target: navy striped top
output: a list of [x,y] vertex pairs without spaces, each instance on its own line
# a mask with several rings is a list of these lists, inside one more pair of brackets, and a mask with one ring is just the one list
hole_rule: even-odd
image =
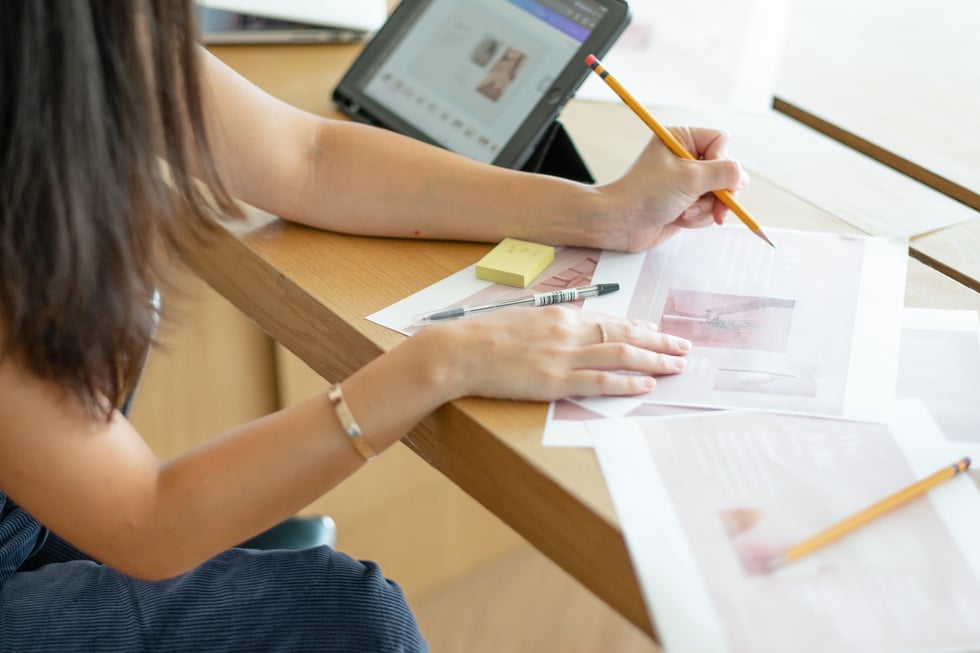
[[0,491],[0,584],[6,582],[23,564],[27,560],[42,547],[49,531]]

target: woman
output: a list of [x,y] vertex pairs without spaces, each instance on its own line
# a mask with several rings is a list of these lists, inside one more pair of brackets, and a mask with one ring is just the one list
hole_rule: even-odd
[[259,552],[228,548],[283,520],[338,483],[443,403],[465,395],[536,400],[593,394],[626,395],[650,391],[656,375],[680,372],[690,345],[647,324],[555,307],[527,311],[519,325],[504,312],[428,328],[366,366],[321,397],[242,426],[172,461],[160,462],[116,409],[141,365],[154,317],[148,300],[166,263],[213,229],[213,208],[234,216],[233,196],[290,220],[326,229],[371,235],[497,241],[507,236],[560,244],[638,251],[655,245],[677,229],[720,222],[725,210],[708,191],[744,185],[739,164],[724,158],[724,136],[709,130],[677,130],[703,161],[682,161],[654,140],[621,180],[597,187],[487,166],[391,133],[305,114],[264,94],[197,47],[190,0],[33,0],[0,3],[0,536],[0,650],[426,650],[398,587],[375,568],[324,547],[301,552]]

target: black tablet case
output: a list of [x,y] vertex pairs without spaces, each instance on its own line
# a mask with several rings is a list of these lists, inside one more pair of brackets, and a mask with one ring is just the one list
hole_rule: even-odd
[[560,121],[556,120],[543,134],[532,153],[521,169],[525,171],[545,174],[591,184],[595,180],[566,130]]

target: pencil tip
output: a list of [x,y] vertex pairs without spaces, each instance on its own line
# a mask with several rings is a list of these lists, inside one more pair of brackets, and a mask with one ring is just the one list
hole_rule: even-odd
[[780,555],[768,561],[767,567],[767,571],[770,573],[776,571],[787,564],[788,560],[784,555]]

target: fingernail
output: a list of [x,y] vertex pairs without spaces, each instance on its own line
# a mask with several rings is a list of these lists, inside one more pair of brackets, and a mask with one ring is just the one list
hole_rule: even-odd
[[686,352],[690,351],[692,347],[692,343],[688,340],[679,338],[675,338],[674,343],[676,348],[681,351]]
[[682,371],[686,369],[687,363],[686,359],[680,358],[674,358],[674,368],[678,371]]

